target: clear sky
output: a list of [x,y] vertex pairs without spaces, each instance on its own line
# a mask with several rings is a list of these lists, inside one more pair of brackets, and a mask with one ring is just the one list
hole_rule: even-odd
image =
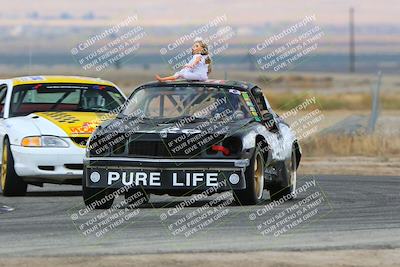
[[[255,25],[270,22],[297,21],[306,15],[316,14],[318,24],[347,24],[349,6],[354,6],[356,13],[356,21],[360,24],[385,24],[400,25],[400,0],[394,0],[285,0],[262,0],[247,0],[243,1],[227,0],[169,0],[165,1],[157,0],[98,0],[94,1],[86,0],[0,0],[0,25],[31,23],[28,14],[36,12],[41,18],[46,17],[48,19],[39,19],[34,23],[75,24],[81,24],[76,18],[93,11],[96,17],[103,17],[119,19],[130,14],[138,14],[141,25],[172,25],[201,24],[214,17],[226,14],[230,24],[250,24]],[[70,14],[73,18],[67,21],[58,19],[63,12]],[[89,23],[102,23],[100,18]]]

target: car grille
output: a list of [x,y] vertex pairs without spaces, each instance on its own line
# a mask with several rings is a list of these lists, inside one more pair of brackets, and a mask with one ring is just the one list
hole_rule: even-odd
[[[199,156],[212,145],[219,141],[214,138],[208,142],[201,142],[207,139],[208,136],[202,136],[202,138],[194,142],[189,145],[183,146],[178,145],[169,147],[168,143],[175,140],[176,136],[160,139],[159,134],[149,134],[135,135],[128,138],[124,138],[122,133],[115,136],[108,142],[104,144],[105,149],[97,150],[92,148],[90,151],[91,156],[113,156],[144,157],[167,158],[183,158]],[[99,146],[95,147],[99,149]],[[92,141],[90,145],[92,146]]]
[[175,144],[173,140],[177,137],[154,140],[131,140],[129,143],[128,155],[133,157],[138,156],[156,157],[173,158],[185,158],[190,157],[199,156],[209,147],[220,140],[213,138],[208,142],[202,142],[203,140],[207,140],[208,136],[204,136],[196,142],[191,143],[188,145],[184,146],[180,143],[176,145],[169,146],[168,144],[172,141],[173,144]]
[[201,153],[201,148],[195,149],[189,153],[185,153],[185,149],[175,150],[173,148],[169,148],[166,142],[162,141],[133,141],[135,142],[130,142],[129,147],[129,156],[138,156],[161,157],[168,157],[166,158],[175,157],[182,157],[193,156]]

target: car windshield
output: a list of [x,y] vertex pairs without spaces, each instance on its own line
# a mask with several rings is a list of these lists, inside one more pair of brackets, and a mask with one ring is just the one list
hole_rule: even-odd
[[10,108],[10,117],[21,116],[27,115],[34,112],[55,111],[72,111],[95,112],[108,112],[118,107],[124,103],[125,99],[117,89],[111,86],[98,85],[94,84],[62,84],[58,83],[52,84],[48,83],[46,84],[32,84],[15,86],[13,89]]
[[234,114],[233,119],[241,119],[250,118],[251,114],[247,105],[240,91],[235,89],[197,86],[187,87],[174,87],[163,86],[159,87],[147,87],[136,90],[131,96],[125,109],[123,110],[122,115],[131,116],[134,114],[142,114],[143,117],[150,119],[170,120],[179,119],[187,117],[191,117],[197,119],[206,119],[219,113]]

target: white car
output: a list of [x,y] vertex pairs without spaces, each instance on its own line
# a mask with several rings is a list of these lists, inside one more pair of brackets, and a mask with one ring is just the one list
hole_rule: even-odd
[[99,124],[108,119],[114,118],[120,106],[125,102],[126,98],[122,92],[115,84],[101,79],[70,76],[31,76],[0,80],[0,127],[1,171],[1,188],[4,196],[26,195],[27,183],[41,186],[45,183],[74,184],[81,184],[83,172],[83,161],[87,139]]

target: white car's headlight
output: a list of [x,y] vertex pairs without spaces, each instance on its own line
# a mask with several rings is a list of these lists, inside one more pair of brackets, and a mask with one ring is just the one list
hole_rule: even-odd
[[60,138],[55,136],[42,136],[42,146],[45,147],[69,147],[69,145],[67,142]]
[[21,146],[28,147],[69,147],[69,145],[67,142],[60,138],[55,136],[30,136],[22,139],[21,144]]

